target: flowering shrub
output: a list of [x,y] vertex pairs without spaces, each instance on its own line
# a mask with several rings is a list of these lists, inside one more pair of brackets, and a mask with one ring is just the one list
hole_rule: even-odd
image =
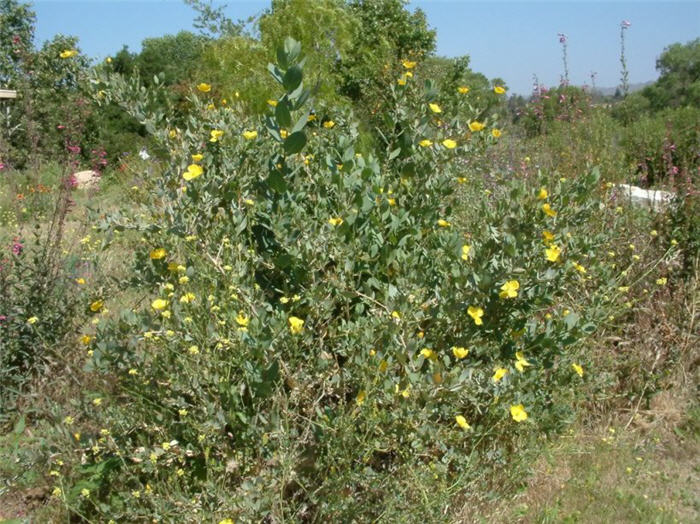
[[[105,378],[99,390],[86,391],[64,420],[66,439],[71,442],[54,493],[71,511],[86,518],[135,520],[163,513],[176,518],[331,520],[378,519],[386,509],[401,506],[428,518],[443,510],[476,472],[505,466],[527,435],[557,431],[570,415],[570,404],[590,370],[579,345],[619,303],[614,292],[618,276],[605,253],[616,214],[596,170],[569,181],[540,176],[527,182],[494,176],[484,182],[471,179],[459,159],[478,156],[498,138],[476,108],[466,121],[450,115],[460,113],[429,81],[421,86],[416,75],[403,75],[387,95],[386,122],[377,153],[358,149],[359,131],[351,115],[313,106],[313,93],[305,87],[300,45],[289,38],[268,70],[281,89],[263,119],[250,118],[234,104],[211,110],[208,89],[198,88],[186,127],[175,127],[166,113],[148,115],[143,94],[133,99],[118,78],[104,78],[99,88],[113,87],[108,96],[137,112],[170,157],[162,176],[152,181],[142,214],[120,214],[104,219],[103,229],[140,231],[144,248],[135,254],[131,284],[143,294],[137,305],[83,336],[91,355],[89,367]],[[425,478],[445,489],[425,497],[414,485]],[[109,300],[91,304],[98,312]]]
[[0,424],[4,424],[15,408],[15,403],[26,382],[47,360],[64,340],[74,332],[83,315],[82,287],[76,279],[80,279],[77,260],[71,257],[64,257],[61,252],[61,233],[52,227],[46,237],[37,229],[32,241],[15,237],[9,245],[3,244],[0,254]]

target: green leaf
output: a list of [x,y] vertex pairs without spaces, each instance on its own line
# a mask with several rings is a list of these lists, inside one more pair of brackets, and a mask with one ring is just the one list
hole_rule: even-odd
[[305,134],[301,131],[290,134],[284,142],[284,149],[286,154],[289,155],[294,154],[299,152],[303,149],[306,144],[307,140]]
[[301,83],[302,79],[302,72],[301,68],[297,64],[288,69],[284,75],[283,80],[283,85],[286,90],[290,93],[297,89]]
[[578,322],[579,320],[579,315],[575,313],[570,313],[564,317],[565,324],[567,325],[568,330],[570,330],[574,328]]
[[294,126],[291,130],[291,133],[295,133],[299,131],[302,131],[306,125],[308,121],[308,118],[311,112],[311,108],[309,108],[297,121]]
[[24,432],[25,428],[25,418],[26,417],[22,416],[17,421],[14,428],[14,432],[16,435],[20,435]]
[[290,37],[287,37],[284,42],[284,52],[286,56],[286,60],[288,64],[295,63],[301,52],[301,43]]
[[284,47],[280,46],[281,47],[278,47],[276,52],[278,65],[283,69],[288,69],[289,65],[287,57],[287,53]]
[[287,189],[287,185],[282,174],[278,171],[272,171],[268,177],[267,182],[268,186],[275,191],[281,193],[285,192]]
[[288,102],[284,99],[279,101],[275,109],[275,117],[280,128],[288,128],[291,124],[291,115],[289,109]]
[[276,81],[281,84],[283,84],[283,74],[281,70],[276,66],[273,64],[269,63],[268,66],[268,70]]

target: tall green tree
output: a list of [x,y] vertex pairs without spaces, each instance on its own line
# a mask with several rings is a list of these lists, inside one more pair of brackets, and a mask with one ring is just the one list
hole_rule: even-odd
[[685,44],[676,43],[666,48],[657,61],[656,67],[660,74],[658,81],[644,89],[643,94],[650,102],[652,110],[658,111],[668,107],[676,107],[689,106],[700,107],[700,38]]
[[35,12],[31,8],[30,4],[19,2],[15,0],[0,0],[0,88],[14,88],[22,73],[22,65],[26,58],[28,52],[32,50],[36,20]]

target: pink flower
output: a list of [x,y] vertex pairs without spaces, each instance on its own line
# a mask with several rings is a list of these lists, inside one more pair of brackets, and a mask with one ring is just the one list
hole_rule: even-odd
[[13,254],[18,256],[22,253],[23,247],[23,245],[15,238],[13,241],[12,250]]
[[631,26],[631,22],[627,20],[623,20],[621,23],[621,27],[623,28],[627,28]]

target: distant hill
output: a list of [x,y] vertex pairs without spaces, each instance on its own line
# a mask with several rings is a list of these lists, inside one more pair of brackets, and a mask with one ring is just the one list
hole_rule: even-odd
[[[618,88],[619,86],[614,87],[596,87],[595,91],[600,94],[604,96],[613,96]],[[630,93],[641,90],[647,86],[652,84],[656,81],[649,81],[641,83],[631,84],[630,83],[629,90]]]

